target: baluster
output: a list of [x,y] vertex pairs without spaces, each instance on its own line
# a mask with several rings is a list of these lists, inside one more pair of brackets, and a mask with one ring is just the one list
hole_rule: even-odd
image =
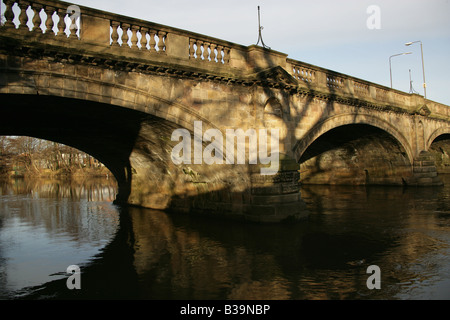
[[128,30],[130,26],[130,25],[125,23],[122,23],[122,28],[123,32],[122,37],[122,47],[124,46],[128,46],[129,48],[128,39],[129,41]]
[[231,49],[230,48],[226,48],[225,46],[224,51],[224,64],[228,64],[230,60],[230,53]]
[[203,55],[205,59],[205,61],[213,61],[208,59],[212,58],[211,57],[211,53],[210,49],[211,43],[209,42],[205,42],[203,45]]
[[218,51],[217,57],[218,63],[224,63],[222,62],[223,58],[223,46],[219,45],[217,48],[217,53]]
[[111,45],[116,47],[120,47],[120,45],[118,41],[119,37],[118,30],[118,26],[119,28],[120,23],[116,21],[111,21],[112,32],[111,37],[112,41]]
[[71,21],[70,28],[69,26],[70,35],[69,33],[69,38],[77,38],[77,34],[78,28],[76,24],[77,16],[78,15],[72,14],[70,14],[69,17]]
[[33,3],[32,6],[33,12],[34,10],[34,15],[32,20],[33,24],[33,31],[37,33],[41,33],[43,32],[40,26],[42,21],[41,22],[40,12],[43,7],[42,5]]
[[141,34],[141,50],[147,50],[147,36],[148,28],[144,27],[143,26],[140,30]]
[[151,29],[149,32],[150,36],[150,40],[149,44],[150,48],[150,52],[155,52],[156,50],[156,43],[155,39],[156,31]]
[[53,19],[53,13],[55,12],[55,8],[54,7],[46,6],[44,9],[47,15],[47,18],[45,23],[46,29],[46,34],[51,35],[49,34],[55,35],[55,33],[53,31],[54,22]]
[[197,59],[200,60],[202,59],[202,52],[201,48],[203,44],[203,42],[199,40],[197,40],[197,52],[196,50]]
[[216,61],[216,55],[215,50],[217,46],[217,45],[211,43],[210,48],[210,59],[211,59],[210,61],[215,63]]
[[189,54],[189,58],[191,59],[195,59],[195,49],[194,47],[195,41],[194,39],[190,39]]
[[6,20],[4,26],[8,28],[15,28],[15,24],[13,22],[15,16],[13,11],[12,8],[15,2],[14,0],[5,0],[6,9],[4,13],[5,18]]
[[58,31],[57,36],[62,37],[67,37],[67,35],[65,33],[66,24],[65,22],[66,10],[64,9],[59,8],[57,11],[57,14],[59,18],[58,25],[57,23]]
[[29,5],[29,2],[24,1],[20,1],[19,3],[19,7],[21,11],[19,17],[20,24],[18,29],[30,31],[27,25],[28,21],[27,9]]
[[209,53],[208,49],[210,45],[210,43],[208,42],[204,42],[203,45],[203,50],[204,48],[203,53],[204,61],[209,61]]
[[158,45],[159,53],[161,53],[165,52],[166,48],[165,43],[165,37],[167,33],[162,31],[158,31],[158,39],[159,37]]
[[226,64],[226,49],[228,48],[224,47],[223,46],[222,53],[222,63],[225,64]]
[[135,50],[140,48],[137,46],[138,42],[137,31],[139,30],[139,26],[133,25],[132,25],[130,29],[131,29],[132,33],[131,40],[131,48]]

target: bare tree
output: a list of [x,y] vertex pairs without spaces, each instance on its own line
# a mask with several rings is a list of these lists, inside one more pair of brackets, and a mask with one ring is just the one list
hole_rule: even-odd
[[18,167],[30,172],[38,173],[44,169],[48,169],[55,172],[59,171],[69,173],[77,169],[81,169],[85,167],[91,168],[92,162],[92,157],[74,148],[61,144],[50,141],[24,136],[12,136],[10,137],[0,136],[0,171],[4,172],[9,170],[13,170],[13,167]]

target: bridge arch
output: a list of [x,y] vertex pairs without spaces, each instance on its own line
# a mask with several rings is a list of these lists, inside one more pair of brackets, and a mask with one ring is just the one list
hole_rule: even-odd
[[425,144],[426,150],[430,150],[429,149],[434,141],[439,137],[443,135],[450,135],[450,126],[445,126],[437,129],[430,135],[426,142],[426,146]]
[[[181,126],[193,131],[194,120],[203,119],[192,112],[186,112],[184,106],[154,97],[147,96],[146,103],[138,104],[125,100],[117,105],[111,104],[111,100],[106,101],[91,95],[88,90],[83,94],[77,93],[79,98],[75,98],[63,88],[44,91],[29,86],[30,82],[21,81],[22,89],[15,86],[11,93],[0,93],[0,99],[2,106],[0,110],[0,135],[15,135],[28,136],[56,142],[78,149],[92,156],[104,164],[114,176],[118,185],[117,201],[126,203],[131,193],[133,169],[130,155],[138,149],[147,155],[156,149],[161,150],[170,148],[170,138],[173,131]],[[122,92],[133,92],[132,88],[123,87]],[[158,106],[151,105],[158,100]],[[206,127],[209,122],[205,120]],[[161,160],[159,166],[163,167]]]
[[[194,130],[194,121],[201,121],[206,126],[217,128],[214,124],[183,102],[185,91],[185,84],[180,84],[175,81],[169,82],[169,86],[160,82],[161,76],[141,75],[136,73],[84,66],[72,66],[57,64],[48,68],[56,70],[38,70],[32,65],[31,67],[22,62],[17,70],[7,69],[6,85],[0,84],[0,92],[12,94],[27,94],[39,96],[51,96],[69,98],[106,104],[142,112],[169,121],[189,130]],[[158,84],[156,89],[149,88],[155,83],[145,84],[153,79]]]
[[364,114],[351,113],[353,114],[343,114],[330,117],[323,121],[318,123],[311,129],[299,140],[297,142],[294,148],[294,152],[296,157],[296,161],[300,163],[302,156],[311,144],[324,134],[332,130],[343,126],[360,124],[374,127],[383,130],[394,138],[405,151],[410,162],[412,165],[414,157],[411,146],[406,137],[396,128],[390,123],[375,116]]

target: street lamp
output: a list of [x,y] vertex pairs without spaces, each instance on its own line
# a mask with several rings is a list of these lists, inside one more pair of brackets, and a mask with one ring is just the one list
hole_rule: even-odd
[[412,41],[414,42],[409,42],[404,45],[409,46],[415,43],[420,43],[421,51],[422,66],[423,76],[423,80],[424,96],[425,100],[426,98],[426,89],[425,72],[424,65],[423,50],[423,46],[421,41]]
[[390,71],[390,75],[391,89],[392,87],[392,75],[391,60],[392,57],[404,55],[410,54],[413,52],[405,52],[407,53],[402,53],[393,55],[389,57],[389,63]]

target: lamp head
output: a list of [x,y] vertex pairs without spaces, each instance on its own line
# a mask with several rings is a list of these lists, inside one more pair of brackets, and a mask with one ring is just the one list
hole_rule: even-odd
[[404,44],[407,46],[411,46],[409,45],[413,44],[413,42],[409,42]]

